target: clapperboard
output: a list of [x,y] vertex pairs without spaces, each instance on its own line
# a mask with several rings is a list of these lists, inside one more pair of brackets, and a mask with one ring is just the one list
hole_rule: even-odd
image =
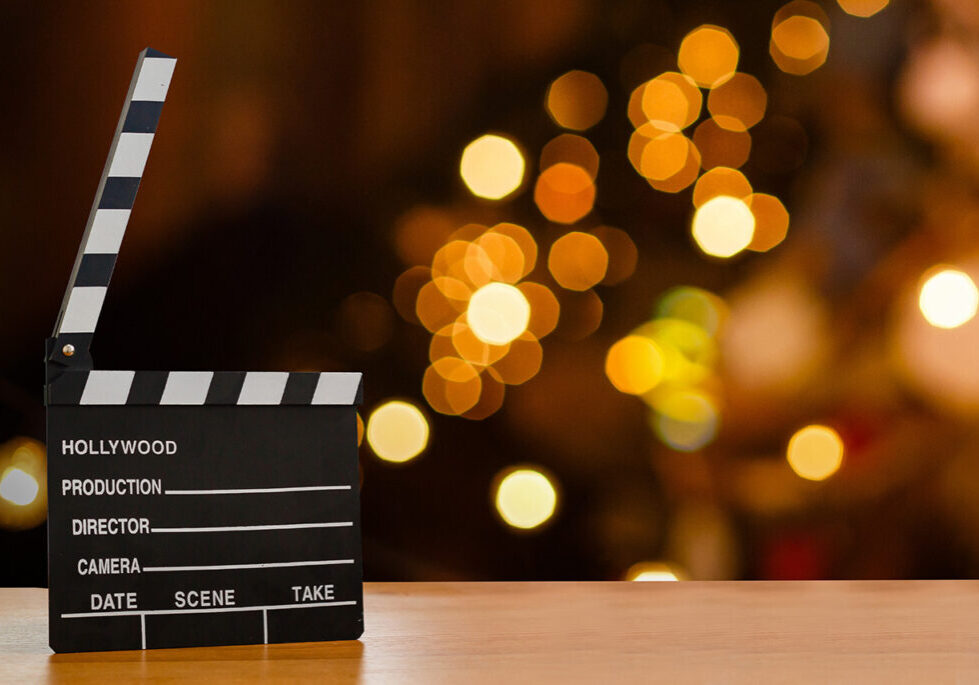
[[56,652],[356,639],[363,629],[356,407],[361,401],[361,373],[94,371],[89,347],[177,60],[148,48],[140,54],[52,338],[46,349],[50,645]]

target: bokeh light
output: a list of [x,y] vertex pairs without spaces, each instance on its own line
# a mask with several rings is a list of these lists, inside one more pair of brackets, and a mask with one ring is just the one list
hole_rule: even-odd
[[554,330],[558,323],[560,315],[560,305],[557,298],[547,286],[534,282],[524,281],[517,286],[528,300],[531,312],[527,330],[537,338],[543,338]]
[[605,113],[608,97],[607,91],[599,78],[595,74],[585,71],[575,70],[566,73],[555,80],[549,87],[546,98],[547,111],[558,126],[574,130],[584,130],[593,126],[601,120]]
[[602,281],[606,274],[609,259],[607,251],[599,238],[591,234],[575,231],[564,235],[552,245],[548,258],[548,269],[559,285],[570,290],[585,291]]
[[423,395],[430,406],[439,413],[452,416],[461,415],[476,406],[482,393],[482,378],[478,370],[470,363],[460,358],[451,356],[442,356],[431,363],[423,375],[422,386]]
[[576,165],[562,162],[549,167],[540,174],[535,185],[534,200],[540,211],[546,218],[557,223],[571,224],[581,219],[591,211],[595,200],[596,188],[591,176],[586,170]]
[[534,238],[528,230],[522,226],[511,223],[499,223],[492,227],[488,232],[503,235],[513,240],[519,248],[523,256],[523,272],[520,277],[522,278],[528,275],[535,267],[538,255],[538,247]]
[[716,87],[732,76],[736,70],[740,53],[738,45],[728,30],[718,26],[705,24],[689,32],[681,42],[678,54],[678,64],[682,72],[690,77],[701,87],[710,88]]
[[703,448],[715,439],[719,425],[720,413],[713,399],[707,393],[694,389],[675,389],[663,393],[656,403],[656,410],[652,418],[653,427],[657,435],[663,443],[677,451],[690,452]]
[[699,207],[694,214],[692,225],[692,234],[697,244],[703,252],[709,255],[724,258],[732,257],[742,251],[751,243],[754,232],[755,219],[748,205],[741,199],[723,195],[709,200]]
[[648,123],[665,132],[677,132],[687,127],[699,118],[703,102],[703,96],[693,80],[689,76],[676,72],[665,72],[637,88],[628,113],[631,121],[636,129]]
[[802,478],[817,481],[824,480],[837,472],[843,462],[844,446],[842,439],[834,429],[821,425],[810,425],[799,430],[790,439],[787,450],[787,460],[793,471]]
[[737,73],[724,83],[710,91],[708,98],[708,108],[713,118],[720,127],[734,131],[745,131],[759,122],[764,116],[767,105],[767,94],[761,83],[754,77],[745,73]]
[[969,275],[960,270],[942,267],[937,267],[924,277],[920,288],[918,302],[921,313],[930,324],[936,327],[946,329],[956,328],[968,322],[975,316],[979,302],[979,291]]
[[434,254],[456,228],[456,224],[451,214],[443,209],[427,206],[420,206],[411,209],[398,218],[395,224],[395,246],[399,257],[406,265],[429,265]]
[[543,357],[543,350],[541,344],[533,334],[528,331],[523,334],[512,342],[506,355],[493,364],[492,368],[498,375],[501,380],[508,385],[520,385],[530,380],[540,371]]
[[682,580],[683,574],[677,569],[669,564],[661,562],[639,562],[630,567],[625,574],[625,580],[639,582],[661,582],[665,581],[670,582]]
[[505,523],[514,528],[525,530],[537,528],[549,520],[555,512],[558,500],[557,490],[552,479],[537,467],[522,467],[508,470],[498,476],[494,497],[497,512]]
[[794,0],[779,10],[775,15],[772,27],[770,46],[770,55],[780,69],[788,74],[805,75],[820,67],[826,60],[829,48],[828,18],[820,6],[808,0]]
[[495,345],[504,345],[511,342],[527,330],[530,318],[530,304],[520,289],[505,283],[489,283],[473,293],[466,311],[467,323],[477,337],[484,342]]
[[691,142],[683,133],[661,132],[651,138],[646,139],[639,156],[638,170],[642,176],[651,181],[662,181],[671,178],[680,172],[685,166],[691,150]]
[[724,195],[747,201],[753,191],[750,183],[743,173],[736,169],[720,166],[706,171],[697,181],[693,191],[692,200],[694,206],[699,207],[712,198]]
[[597,177],[600,161],[599,155],[592,143],[582,136],[567,133],[558,136],[550,141],[542,148],[540,156],[540,170],[543,171],[552,166],[559,163],[568,163],[579,167],[585,170],[593,180]]
[[478,138],[465,147],[460,162],[460,173],[464,182],[473,194],[482,198],[497,200],[505,197],[519,188],[523,180],[525,168],[524,156],[513,140],[497,135],[487,134]]
[[408,461],[416,457],[426,448],[429,438],[429,425],[423,413],[414,405],[404,401],[394,400],[385,403],[375,409],[368,419],[366,434],[368,443],[376,455],[384,461],[399,463]]
[[762,193],[754,193],[749,196],[747,201],[755,220],[755,230],[752,240],[747,249],[758,252],[766,252],[781,243],[787,235],[789,224],[789,216],[788,212],[780,200],[774,196]]
[[21,530],[33,528],[43,523],[47,515],[47,479],[45,447],[41,442],[25,437],[12,439],[0,446],[0,528],[10,530]]
[[689,322],[702,330],[709,336],[717,335],[726,315],[726,306],[723,300],[709,291],[689,286],[678,286],[668,291],[660,298],[656,311],[658,317],[666,319],[676,319]]
[[838,4],[844,12],[851,15],[864,18],[872,16],[888,6],[890,0],[838,0]]
[[631,277],[635,271],[638,261],[638,249],[629,234],[623,230],[608,226],[599,226],[589,232],[601,241],[608,254],[608,266],[605,277],[601,282],[604,285],[615,285],[621,283]]
[[0,497],[16,506],[25,506],[34,502],[38,494],[40,487],[35,477],[16,466],[9,466],[5,470],[0,478]]
[[701,166],[705,169],[711,169],[715,167],[725,167],[735,169],[743,165],[748,159],[751,148],[751,136],[744,130],[739,131],[722,128],[713,118],[702,121],[694,131],[693,141],[701,155]]
[[664,365],[663,354],[657,344],[648,338],[637,335],[629,335],[613,344],[609,350],[605,362],[605,372],[610,381],[620,392],[636,395],[640,395],[649,391],[659,383],[663,376]]

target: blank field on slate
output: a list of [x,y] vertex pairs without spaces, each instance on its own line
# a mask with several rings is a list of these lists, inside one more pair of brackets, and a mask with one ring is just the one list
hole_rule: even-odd
[[54,333],[47,343],[46,379],[49,515],[49,644],[57,652],[357,639],[363,631],[362,582],[356,407],[362,399],[362,376],[353,372],[328,373],[94,370],[89,348],[176,61],[148,47],[140,55]]

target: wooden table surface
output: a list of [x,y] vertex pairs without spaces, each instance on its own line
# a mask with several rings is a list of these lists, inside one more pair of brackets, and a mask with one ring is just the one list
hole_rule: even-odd
[[909,582],[515,583],[375,583],[365,585],[366,631],[361,641],[53,655],[46,643],[46,590],[0,588],[0,679],[12,682],[62,681],[111,682],[140,678],[159,680],[193,678],[212,682],[249,680],[388,683],[643,682],[688,683],[979,683],[979,581],[913,581]]

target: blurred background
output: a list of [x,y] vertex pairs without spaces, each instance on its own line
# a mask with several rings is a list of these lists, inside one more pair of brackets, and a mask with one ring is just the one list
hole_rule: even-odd
[[146,44],[180,59],[93,348],[98,368],[237,370],[360,370],[366,374],[361,437],[365,569],[367,580],[965,578],[979,576],[979,319],[979,6],[971,0],[754,0],[526,0],[520,3],[320,2],[7,2],[0,11],[0,61],[3,65],[0,147],[0,585],[45,585],[43,343],[53,325],[137,54]]

